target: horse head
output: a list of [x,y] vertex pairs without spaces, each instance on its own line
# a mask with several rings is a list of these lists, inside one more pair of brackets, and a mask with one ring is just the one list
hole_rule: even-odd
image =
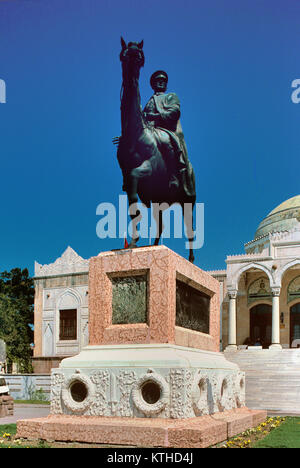
[[120,60],[122,64],[123,69],[128,76],[128,73],[135,75],[139,72],[140,68],[144,66],[145,60],[143,49],[143,40],[140,42],[128,42],[128,46],[121,36],[121,43],[122,49],[120,53]]

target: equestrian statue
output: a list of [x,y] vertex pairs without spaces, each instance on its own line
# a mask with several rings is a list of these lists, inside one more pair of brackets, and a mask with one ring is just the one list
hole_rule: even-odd
[[[121,37],[121,46],[120,59],[122,67],[121,122],[122,133],[120,137],[114,138],[113,142],[118,145],[117,156],[123,176],[123,189],[127,194],[130,214],[134,228],[131,241],[128,248],[135,248],[138,240],[137,225],[141,218],[141,213],[137,210],[130,211],[130,207],[137,206],[138,199],[149,208],[153,202],[164,207],[177,203],[182,206],[187,237],[189,241],[189,261],[194,262],[193,243],[194,236],[193,225],[193,209],[196,201],[195,180],[194,172],[188,157],[187,150],[180,122],[180,101],[175,93],[166,93],[168,81],[168,74],[161,69],[152,74],[150,84],[154,93],[143,110],[141,106],[139,87],[140,70],[144,63],[143,41],[126,43]],[[162,215],[163,208],[155,213],[157,228],[157,232],[154,245],[158,245],[163,230]]]

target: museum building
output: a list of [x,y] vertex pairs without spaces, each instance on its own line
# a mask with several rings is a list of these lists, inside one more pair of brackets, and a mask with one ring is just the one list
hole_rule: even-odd
[[297,348],[300,344],[300,196],[295,196],[273,209],[259,225],[252,241],[245,244],[245,254],[226,256],[226,270],[208,272],[219,280],[221,289],[222,339],[221,338],[222,349],[242,349],[252,345],[260,345],[264,348]]
[[[258,227],[253,240],[245,244],[245,254],[226,257],[226,270],[208,271],[220,282],[221,316],[220,350],[244,349],[252,345],[260,345],[264,348],[297,348],[300,344],[300,194],[284,202],[268,214]],[[82,348],[88,344],[88,283],[89,261],[80,257],[72,248],[68,247],[61,257],[48,266],[35,263],[35,331],[33,364],[35,373],[50,372],[52,367],[57,367],[62,358],[78,354]]]

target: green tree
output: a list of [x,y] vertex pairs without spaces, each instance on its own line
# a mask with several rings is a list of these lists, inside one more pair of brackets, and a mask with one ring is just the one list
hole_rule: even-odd
[[6,271],[0,273],[0,337],[6,342],[7,348],[7,357],[8,363],[17,362],[20,372],[32,372],[31,357],[31,350],[30,345],[33,341],[33,312],[34,292],[33,281],[30,277],[27,269],[14,268],[10,272]]

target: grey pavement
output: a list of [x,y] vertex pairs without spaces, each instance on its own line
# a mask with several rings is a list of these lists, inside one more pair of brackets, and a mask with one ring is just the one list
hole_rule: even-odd
[[50,415],[50,405],[42,405],[20,404],[14,404],[14,415],[0,418],[0,426],[6,424],[15,424],[18,420],[23,419],[28,419],[44,417]]

